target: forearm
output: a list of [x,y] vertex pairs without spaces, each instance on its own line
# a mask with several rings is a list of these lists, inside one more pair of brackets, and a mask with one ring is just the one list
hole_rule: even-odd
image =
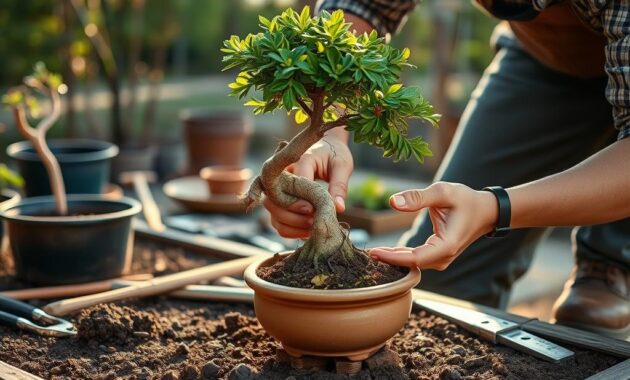
[[615,143],[579,164],[563,172],[529,183],[508,189],[512,205],[511,228],[551,226],[592,225],[630,217],[630,137]]

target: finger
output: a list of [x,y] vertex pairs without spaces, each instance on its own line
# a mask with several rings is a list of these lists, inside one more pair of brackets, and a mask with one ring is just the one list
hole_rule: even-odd
[[412,251],[413,249],[414,248],[403,246],[399,246],[395,247],[375,247],[371,249],[370,250],[370,251],[374,250],[379,251],[377,250],[396,251],[407,250]]
[[303,156],[298,162],[294,164],[292,171],[296,176],[303,177],[312,180],[314,179],[316,165],[313,159]]
[[269,212],[271,214],[272,220],[276,220],[283,224],[298,228],[302,228],[306,229],[310,228],[313,222],[313,217],[309,214],[306,215],[301,213],[297,213],[281,207],[277,205],[270,200],[266,198],[263,202],[264,206]]
[[352,172],[352,165],[346,161],[340,158],[332,160],[331,170],[329,180],[329,192],[334,201],[337,212],[343,212],[345,209],[345,200],[347,196],[348,182]]
[[285,238],[302,239],[306,239],[310,237],[310,229],[303,229],[284,224],[273,218],[271,221],[272,226],[276,229],[279,235]]
[[401,192],[395,194],[390,197],[390,205],[395,209],[401,211],[417,211],[427,207],[434,207],[451,206],[451,198],[450,187],[448,184],[440,183],[432,185],[425,189],[414,189]]
[[401,249],[373,249],[369,251],[369,255],[377,260],[385,262],[389,264],[399,266],[414,267],[416,266],[415,257],[411,248],[404,247]]
[[291,204],[287,209],[287,210],[292,212],[304,215],[312,215],[314,211],[313,207],[308,201],[304,200],[299,200]]

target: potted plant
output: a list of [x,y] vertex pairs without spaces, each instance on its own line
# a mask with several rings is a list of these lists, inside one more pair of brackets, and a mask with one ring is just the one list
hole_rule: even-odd
[[[61,115],[61,104],[59,90],[62,85],[60,76],[49,72],[42,63],[36,65],[33,75],[25,78],[23,86],[12,88],[2,100],[12,108],[17,128],[23,136],[29,140],[42,161],[50,180],[53,196],[42,196],[23,199],[14,206],[2,210],[1,215],[5,219],[18,278],[33,282],[45,284],[77,283],[118,276],[128,270],[131,260],[133,238],[130,219],[140,211],[140,203],[131,199],[109,200],[100,195],[67,195],[59,163],[46,143],[46,133]],[[50,98],[50,113],[38,122],[36,128],[32,127],[27,113],[37,107],[36,93]]]
[[339,221],[345,222],[356,228],[361,228],[366,230],[371,234],[376,235],[407,228],[412,224],[418,213],[408,212],[402,213],[391,209],[389,202],[389,198],[397,191],[387,188],[383,181],[376,177],[371,177],[356,186],[351,185],[348,191],[348,196],[347,207],[345,211],[338,215]]
[[255,115],[281,109],[293,114],[298,123],[309,122],[291,141],[280,143],[272,157],[267,160],[244,197],[246,204],[251,207],[259,203],[263,194],[279,205],[287,207],[300,198],[309,201],[315,209],[310,239],[293,252],[261,261],[248,268],[245,274],[246,281],[255,291],[256,315],[269,334],[277,338],[290,355],[345,356],[353,360],[361,360],[379,348],[405,324],[411,308],[411,290],[420,280],[419,270],[393,267],[370,258],[364,251],[353,246],[346,229],[338,222],[333,202],[326,189],[315,182],[289,173],[286,168],[297,161],[306,150],[325,136],[328,130],[344,127],[353,133],[355,142],[367,142],[384,150],[384,155],[399,160],[414,157],[420,162],[431,153],[426,142],[420,137],[407,137],[407,118],[422,118],[435,126],[439,118],[417,89],[400,84],[400,71],[408,65],[409,49],[399,50],[386,44],[375,32],[358,36],[352,32],[341,11],[311,17],[307,6],[299,14],[290,9],[270,20],[260,16],[262,33],[248,35],[244,40],[235,35],[224,43],[226,69],[238,67],[241,71],[231,85],[233,95],[244,99],[252,89],[260,91],[261,98],[252,98],[244,104],[254,107]]

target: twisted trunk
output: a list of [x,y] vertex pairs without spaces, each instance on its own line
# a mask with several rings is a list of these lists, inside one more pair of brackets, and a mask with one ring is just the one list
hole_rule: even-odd
[[311,236],[302,247],[297,250],[292,258],[296,265],[318,268],[322,264],[326,264],[333,255],[341,254],[349,264],[360,260],[359,250],[355,249],[348,237],[348,231],[341,227],[337,219],[335,205],[327,190],[313,181],[287,172],[285,168],[298,161],[303,154],[323,137],[325,132],[323,119],[324,103],[324,93],[313,93],[311,98],[313,105],[310,115],[311,124],[288,142],[283,142],[279,145],[275,153],[264,163],[260,174],[254,181],[246,195],[246,203],[250,206],[257,204],[261,199],[263,193],[275,203],[283,207],[288,207],[299,199],[303,199],[311,203],[314,207],[313,224],[311,228]]

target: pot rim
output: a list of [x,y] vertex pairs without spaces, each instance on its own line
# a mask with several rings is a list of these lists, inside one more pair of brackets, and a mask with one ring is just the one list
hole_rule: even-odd
[[0,201],[0,212],[3,210],[7,209],[14,206],[20,201],[21,197],[20,193],[15,190],[9,188],[5,188],[1,190],[0,191],[0,195],[7,198],[6,200],[2,201]]
[[[76,153],[65,153],[55,154],[55,156],[60,163],[75,163],[96,161],[110,159],[118,155],[119,151],[119,147],[112,143],[103,140],[89,139],[51,139],[48,142],[50,149],[59,148],[93,148],[95,151]],[[41,160],[36,152],[29,152],[28,149],[33,149],[31,142],[26,140],[14,143],[8,146],[6,150],[8,156],[14,159],[18,160],[36,162],[41,162]]]
[[79,225],[88,222],[101,222],[131,217],[139,213],[142,208],[140,202],[134,199],[127,197],[114,200],[106,198],[102,195],[98,194],[69,194],[67,197],[68,204],[75,202],[116,203],[128,206],[123,210],[94,215],[68,216],[30,216],[17,213],[14,209],[24,206],[47,203],[54,203],[54,197],[50,195],[25,198],[21,199],[18,203],[4,209],[0,210],[0,216],[8,221],[26,223],[40,224],[41,223],[51,223],[69,225]]
[[[409,268],[409,272],[402,278],[393,282],[369,287],[349,289],[338,289],[330,290],[297,288],[276,284],[263,280],[256,274],[256,270],[261,266],[273,260],[277,260],[277,255],[263,258],[249,265],[244,272],[244,278],[247,283],[257,294],[269,297],[293,301],[299,301],[311,303],[342,303],[362,301],[367,301],[394,296],[408,292],[420,282],[421,274],[418,268]],[[293,252],[283,252],[278,255],[285,256]]]
[[237,166],[225,165],[214,165],[210,166],[207,166],[201,169],[199,173],[200,177],[207,181],[214,182],[240,182],[249,180],[253,175],[253,171],[250,169]]

